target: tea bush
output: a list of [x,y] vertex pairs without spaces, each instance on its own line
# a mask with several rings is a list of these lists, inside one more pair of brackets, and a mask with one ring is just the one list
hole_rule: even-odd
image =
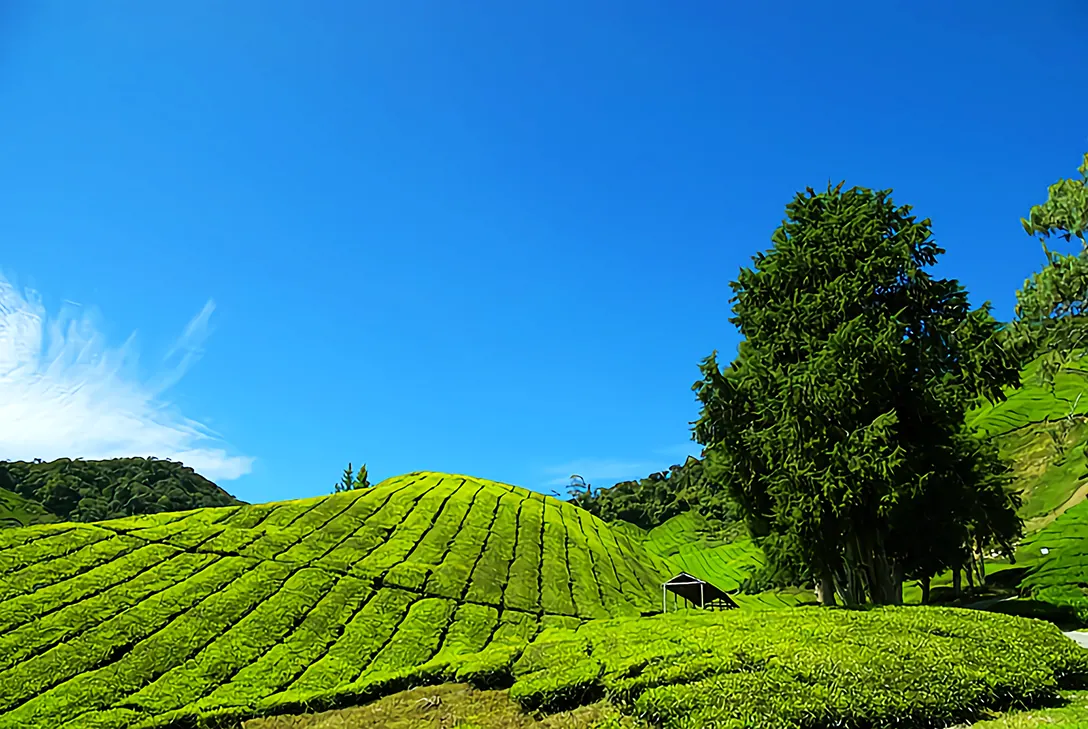
[[944,726],[978,716],[985,710],[1036,704],[1056,697],[1059,687],[1076,685],[1088,678],[1088,655],[1047,623],[953,608],[900,607],[860,612],[811,608],[759,613],[681,613],[637,619],[589,622],[567,637],[537,638],[516,665],[512,696],[528,709],[566,706],[572,698],[604,695],[641,718],[666,729],[705,727],[740,727],[778,729],[824,726]]

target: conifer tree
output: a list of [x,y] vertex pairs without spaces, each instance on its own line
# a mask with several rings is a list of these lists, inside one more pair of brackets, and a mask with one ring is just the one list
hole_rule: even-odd
[[339,493],[345,491],[351,490],[353,486],[353,470],[352,465],[350,461],[343,473],[340,481],[334,485],[334,493]]
[[[703,406],[694,436],[704,447],[710,481],[725,484],[773,569],[815,581],[824,604],[832,604],[836,594],[848,604],[900,602],[903,578],[961,563],[973,523],[1016,526],[1015,501],[1006,489],[1005,466],[964,429],[965,409],[980,395],[1002,400],[1002,387],[1018,383],[1018,368],[1002,347],[987,304],[970,311],[965,293],[955,280],[933,278],[925,271],[943,251],[932,239],[929,220],[918,221],[908,206],[894,206],[888,192],[839,186],[818,194],[810,188],[787,205],[785,220],[772,236],[772,250],[758,254],[733,284],[733,322],[744,336],[733,364],[721,371],[714,353],[701,364],[703,379],[693,385]],[[948,540],[923,541],[952,524]],[[940,523],[928,521],[938,506]]]
[[366,464],[364,463],[360,468],[352,484],[352,489],[362,489],[369,488],[371,484],[368,479],[368,473]]

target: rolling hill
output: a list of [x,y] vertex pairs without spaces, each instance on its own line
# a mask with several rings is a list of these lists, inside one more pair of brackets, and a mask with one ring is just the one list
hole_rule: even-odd
[[181,462],[152,458],[134,458],[88,460],[63,458],[50,461],[0,461],[0,491],[11,492],[19,501],[0,494],[0,527],[28,523],[20,517],[49,514],[63,521],[92,522],[140,514],[188,510],[196,508],[239,505],[243,503]]
[[503,672],[516,651],[545,628],[574,628],[592,618],[636,617],[659,609],[660,583],[674,566],[579,508],[524,489],[469,477],[417,472],[383,482],[373,488],[296,501],[138,516],[92,524],[48,524],[0,532],[0,727],[181,727],[185,717],[273,712],[321,701],[324,695],[376,690],[410,671],[433,670],[437,676],[485,680],[488,672]]

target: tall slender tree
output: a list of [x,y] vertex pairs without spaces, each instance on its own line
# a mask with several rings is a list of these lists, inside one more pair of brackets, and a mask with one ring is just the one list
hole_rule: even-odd
[[369,488],[371,484],[368,477],[368,471],[365,462],[359,469],[352,483],[352,489],[362,489]]
[[[963,437],[965,408],[978,396],[1003,399],[1002,387],[1018,383],[1018,368],[1002,347],[988,305],[970,311],[965,293],[955,280],[933,278],[925,271],[943,251],[932,239],[929,220],[918,221],[908,206],[895,206],[889,192],[839,186],[818,194],[810,188],[787,205],[785,220],[772,236],[773,249],[755,256],[753,269],[742,269],[736,283],[732,321],[744,337],[733,364],[722,372],[713,353],[701,366],[703,378],[693,386],[703,406],[693,432],[705,448],[711,481],[725,484],[745,515],[750,531],[774,564],[817,582],[826,605],[836,591],[846,604],[901,602],[901,583],[908,570],[922,570],[923,551],[916,546],[926,512],[918,507],[928,499],[956,509],[952,516],[965,540],[980,483],[978,475],[1002,469],[994,453],[975,448]],[[952,564],[957,551],[949,547],[937,553],[936,564]]]
[[351,490],[353,486],[353,468],[350,462],[341,477],[341,480],[334,485],[334,493],[339,493],[345,491]]

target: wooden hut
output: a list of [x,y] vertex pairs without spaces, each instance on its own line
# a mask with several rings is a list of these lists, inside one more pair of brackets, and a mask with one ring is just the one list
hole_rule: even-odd
[[662,584],[662,600],[663,612],[667,612],[667,595],[671,592],[674,596],[674,606],[678,597],[684,599],[694,607],[713,610],[730,609],[738,608],[737,604],[726,592],[711,584],[686,573],[681,572],[668,581]]

